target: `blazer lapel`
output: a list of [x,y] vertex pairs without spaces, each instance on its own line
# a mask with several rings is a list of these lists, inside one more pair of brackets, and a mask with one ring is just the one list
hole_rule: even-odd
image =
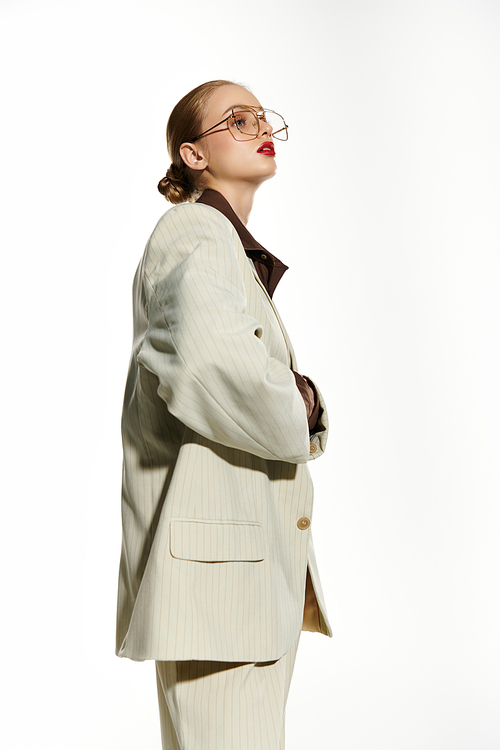
[[252,260],[246,256],[247,257],[247,261],[250,265],[255,279],[264,292],[277,320],[283,335],[290,358],[290,368],[296,371],[297,369],[296,357],[289,337],[277,309],[258,275]]
[[258,275],[252,260],[247,256],[240,238],[237,233],[237,231],[231,223],[231,227],[235,241],[235,247],[239,263],[242,270],[250,267],[252,275],[257,283],[263,291],[268,302],[272,309],[281,330],[290,359],[290,369],[297,372],[297,364],[295,354],[291,342],[284,325],[276,308],[264,285],[261,281]]

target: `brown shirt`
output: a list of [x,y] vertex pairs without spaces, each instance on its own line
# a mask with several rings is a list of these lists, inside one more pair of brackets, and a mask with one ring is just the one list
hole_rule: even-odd
[[278,284],[288,267],[256,241],[234,211],[222,194],[212,189],[206,189],[196,202],[211,206],[221,212],[231,223],[237,232],[247,256],[252,259],[259,277],[271,298]]
[[[215,208],[229,220],[237,232],[247,256],[252,259],[257,273],[266,290],[271,298],[278,284],[288,267],[256,241],[221,193],[212,189],[206,189],[196,201]],[[313,432],[319,416],[319,400],[313,383],[307,378],[294,372],[296,383],[306,406],[309,430]]]

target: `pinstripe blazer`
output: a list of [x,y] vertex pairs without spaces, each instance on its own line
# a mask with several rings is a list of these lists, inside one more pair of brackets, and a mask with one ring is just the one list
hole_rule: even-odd
[[331,636],[316,566],[310,530],[314,492],[306,462],[321,455],[326,444],[327,418],[324,402],[318,430],[310,439],[305,408],[291,369],[298,370],[291,344],[275,306],[260,281],[231,222],[216,209],[202,204],[183,204],[167,210],[151,235],[134,280],[134,342],[124,401],[122,428],[124,453],[122,510],[123,540],[118,590],[117,655],[135,659],[179,660],[266,661],[281,657],[295,642],[302,625],[307,568],[318,606],[317,630]]

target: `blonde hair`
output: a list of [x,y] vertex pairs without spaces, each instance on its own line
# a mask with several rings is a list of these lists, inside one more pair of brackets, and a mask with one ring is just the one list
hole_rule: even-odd
[[200,192],[191,171],[183,161],[179,150],[182,143],[189,142],[198,135],[201,130],[203,119],[209,99],[215,89],[233,82],[225,80],[215,80],[204,83],[195,88],[183,97],[173,109],[168,121],[166,132],[168,152],[172,162],[166,174],[158,184],[158,190],[169,202],[176,204],[196,200]]

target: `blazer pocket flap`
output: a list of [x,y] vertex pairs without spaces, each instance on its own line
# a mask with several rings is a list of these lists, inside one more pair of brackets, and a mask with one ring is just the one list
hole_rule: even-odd
[[263,531],[261,525],[257,523],[230,521],[172,520],[170,526],[170,551],[172,556],[179,559],[204,562],[221,562],[240,561],[255,562],[264,560],[264,548]]

